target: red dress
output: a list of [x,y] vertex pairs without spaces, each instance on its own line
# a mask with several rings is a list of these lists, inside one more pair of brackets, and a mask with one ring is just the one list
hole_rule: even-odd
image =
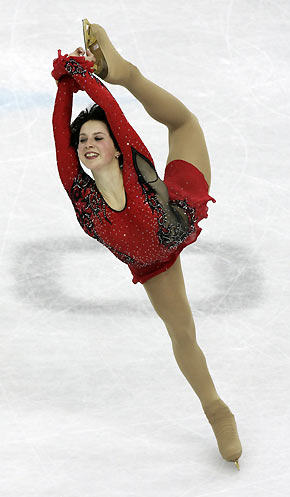
[[[207,217],[207,201],[217,201],[208,194],[208,185],[202,173],[193,165],[183,160],[175,160],[167,164],[163,182],[158,176],[152,157],[143,142],[127,120],[120,107],[110,92],[99,78],[91,71],[94,64],[89,62],[83,57],[62,56],[60,49],[51,74],[59,81],[53,115],[53,128],[58,169],[62,183],[73,205],[78,221],[85,232],[108,248],[117,258],[128,265],[133,276],[132,283],[142,283],[168,269],[175,261],[182,250],[188,245],[196,241],[202,229],[197,225],[200,220]],[[76,151],[70,144],[70,127],[73,93],[82,89],[104,110],[112,131],[123,155],[123,180],[126,197],[126,205],[122,211],[117,211],[109,207],[99,191],[94,180],[82,168]]]

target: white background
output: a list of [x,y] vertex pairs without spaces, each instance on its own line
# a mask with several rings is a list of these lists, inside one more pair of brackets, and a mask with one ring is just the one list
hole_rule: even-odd
[[[68,1],[18,0],[11,2],[1,0],[1,83],[0,108],[1,170],[0,251],[1,255],[0,304],[0,497],[206,497],[254,497],[285,496],[290,486],[289,387],[289,243],[290,129],[289,124],[290,4],[289,0],[178,0]],[[198,240],[180,254],[187,291],[196,326],[198,343],[203,350],[218,393],[235,414],[243,449],[239,471],[221,458],[212,429],[204,415],[200,402],[177,366],[165,326],[154,311],[141,284],[133,285],[129,268],[95,240],[83,233],[58,175],[51,124],[56,87],[50,73],[59,48],[64,55],[82,44],[82,18],[102,25],[121,54],[140,68],[145,76],[177,96],[197,116],[205,134],[212,167],[211,193],[217,203],[208,202],[208,218],[200,222],[203,230]],[[124,88],[106,84],[148,148],[162,178],[168,152],[167,129],[148,115],[140,103]],[[92,102],[83,91],[74,96],[73,118]]]

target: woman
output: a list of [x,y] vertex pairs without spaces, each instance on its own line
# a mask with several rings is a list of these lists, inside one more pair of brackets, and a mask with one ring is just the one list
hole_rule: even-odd
[[[72,202],[78,220],[84,231],[107,247],[115,256],[128,265],[133,277],[133,283],[142,283],[157,314],[163,320],[172,342],[173,352],[179,367],[199,398],[205,414],[213,429],[221,455],[225,460],[234,462],[239,470],[238,460],[242,451],[234,416],[218,394],[208,370],[205,357],[196,340],[195,325],[186,293],[180,259],[180,252],[188,245],[195,242],[201,231],[198,222],[207,216],[207,201],[215,201],[208,193],[211,177],[209,158],[203,133],[197,118],[177,98],[144,77],[138,68],[122,57],[112,45],[105,30],[99,25],[87,23],[87,53],[80,47],[71,54],[62,56],[59,49],[52,73],[58,85],[53,117],[53,126],[58,168],[61,180]],[[124,86],[140,101],[151,117],[167,126],[169,135],[169,153],[163,182],[158,176],[152,157],[140,138],[128,122],[116,101],[99,77],[110,83]],[[81,112],[70,126],[73,93],[83,89],[97,103],[89,111]],[[80,162],[93,173],[94,180],[81,167]]]

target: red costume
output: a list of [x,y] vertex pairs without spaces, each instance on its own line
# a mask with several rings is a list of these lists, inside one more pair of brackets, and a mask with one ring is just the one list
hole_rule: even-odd
[[[175,160],[167,164],[163,182],[158,176],[152,157],[143,142],[127,120],[120,107],[110,92],[103,83],[93,72],[93,63],[88,61],[83,57],[62,56],[59,49],[52,74],[55,79],[59,80],[53,115],[53,127],[59,175],[73,205],[78,220],[84,231],[104,245],[119,259],[128,265],[133,276],[132,283],[143,282],[168,269],[175,261],[182,250],[188,245],[196,241],[202,229],[197,225],[200,220],[207,217],[207,201],[217,201],[208,194],[208,185],[202,173],[193,165],[183,160]],[[109,207],[98,189],[94,180],[82,169],[76,150],[70,144],[70,125],[73,94],[82,89],[104,110],[110,126],[123,155],[123,180],[126,197],[126,205],[122,211],[117,211]]]

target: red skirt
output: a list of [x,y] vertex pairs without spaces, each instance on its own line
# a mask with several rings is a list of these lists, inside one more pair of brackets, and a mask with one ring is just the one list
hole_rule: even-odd
[[170,200],[184,200],[188,206],[195,209],[194,224],[194,232],[185,239],[174,251],[170,253],[167,261],[155,262],[150,265],[143,268],[137,268],[132,265],[128,265],[133,276],[132,282],[135,284],[139,283],[143,283],[155,276],[169,269],[174,263],[183,249],[187,246],[195,242],[202,230],[198,225],[199,221],[208,217],[208,210],[207,201],[217,202],[216,200],[208,194],[208,185],[203,174],[191,163],[181,160],[175,160],[166,165],[165,169],[164,180],[168,190]]

